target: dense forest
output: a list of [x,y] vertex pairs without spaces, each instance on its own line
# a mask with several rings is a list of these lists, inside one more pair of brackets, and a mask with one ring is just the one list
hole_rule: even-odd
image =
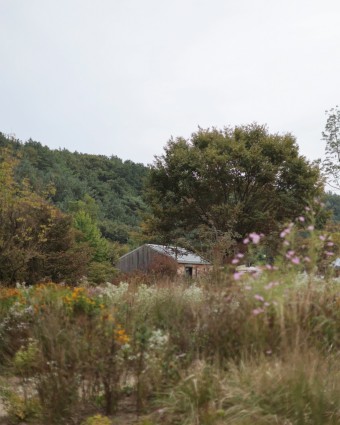
[[31,139],[24,143],[0,133],[0,149],[9,148],[20,160],[15,171],[15,178],[19,182],[27,177],[34,192],[42,194],[51,189],[49,197],[53,204],[65,212],[73,212],[76,202],[83,200],[89,204],[89,197],[96,202],[92,206],[92,212],[94,211],[103,236],[110,240],[125,244],[129,242],[129,233],[138,227],[140,219],[139,213],[145,209],[145,205],[142,199],[143,182],[148,170],[146,166],[129,161],[123,161],[115,156],[108,157],[101,155],[84,154],[76,152],[72,153],[65,149],[53,150]]

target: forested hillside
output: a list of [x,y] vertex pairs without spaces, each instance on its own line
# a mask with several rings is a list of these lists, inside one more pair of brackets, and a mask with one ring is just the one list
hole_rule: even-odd
[[31,140],[24,143],[16,139],[10,138],[0,132],[0,148],[8,148],[20,159],[15,172],[15,178],[19,182],[28,177],[32,190],[39,194],[45,194],[49,190],[49,196],[53,203],[64,212],[71,212],[78,208],[75,203],[83,200],[95,218],[104,237],[112,241],[126,244],[129,240],[129,232],[139,226],[139,212],[144,210],[145,206],[141,198],[143,182],[148,170],[146,166],[129,161],[123,161],[115,156],[108,157],[101,155],[84,154],[76,152],[72,153],[65,149],[61,150],[52,150],[38,142]]

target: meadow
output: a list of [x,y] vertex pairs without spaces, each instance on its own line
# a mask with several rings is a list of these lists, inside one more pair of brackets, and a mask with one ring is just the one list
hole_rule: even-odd
[[[288,226],[281,233],[283,252],[274,264],[263,264],[258,273],[244,273],[235,268],[243,262],[243,252],[236,253],[228,269],[219,268],[199,281],[136,276],[128,281],[91,286],[84,282],[76,286],[64,285],[45,282],[28,287],[0,288],[0,358],[1,364],[0,395],[6,410],[5,423],[106,425],[115,424],[164,425],[268,425],[340,425],[340,279],[327,272],[320,274],[324,262],[332,257],[334,244],[330,235],[317,233],[310,227],[309,243],[304,245],[293,235],[292,226]],[[253,249],[259,244],[261,236],[253,234],[243,242]]]

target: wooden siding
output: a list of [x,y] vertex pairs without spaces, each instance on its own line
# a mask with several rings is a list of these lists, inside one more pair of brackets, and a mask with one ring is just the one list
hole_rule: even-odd
[[146,271],[152,262],[156,255],[160,255],[156,253],[156,252],[146,245],[144,245],[121,257],[117,265],[119,270],[126,273],[131,272],[138,270]]
[[[155,259],[160,256],[163,257],[163,256],[170,259],[171,257],[167,255],[156,251],[151,247],[146,244],[126,254],[120,258],[117,264],[117,268],[124,273],[129,273],[138,270],[145,272],[147,272]],[[192,276],[198,276],[207,272],[211,267],[209,264],[202,264],[202,265],[177,262],[177,273],[180,275],[185,275],[185,271],[186,267],[191,267],[193,272]]]

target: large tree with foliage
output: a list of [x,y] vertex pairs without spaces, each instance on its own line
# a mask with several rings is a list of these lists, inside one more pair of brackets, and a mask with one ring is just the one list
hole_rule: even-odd
[[332,108],[328,111],[326,111],[327,119],[325,129],[322,133],[322,139],[326,142],[325,151],[325,158],[323,162],[323,169],[328,179],[328,184],[332,187],[339,190],[340,188],[340,110],[338,106],[334,107],[336,108]]
[[34,283],[45,277],[51,278],[55,281],[66,280],[75,281],[86,273],[89,256],[89,247],[85,244],[76,244],[75,232],[72,226],[72,218],[66,215],[41,196],[31,190],[29,183],[25,180],[20,184],[15,181],[14,177],[15,169],[19,161],[9,150],[0,150],[0,283],[12,284],[17,281],[30,283]]
[[192,237],[197,241],[202,234],[211,234],[217,239],[228,234],[235,238],[240,238],[252,231],[268,234],[276,230],[280,224],[301,214],[309,201],[321,193],[322,187],[318,166],[310,163],[299,153],[295,138],[289,134],[282,135],[270,134],[265,126],[251,125],[222,129],[200,129],[187,140],[182,138],[172,139],[166,145],[164,154],[156,158],[151,170],[146,194],[152,213],[144,225],[147,232],[164,237],[163,240],[171,241],[175,239]]

